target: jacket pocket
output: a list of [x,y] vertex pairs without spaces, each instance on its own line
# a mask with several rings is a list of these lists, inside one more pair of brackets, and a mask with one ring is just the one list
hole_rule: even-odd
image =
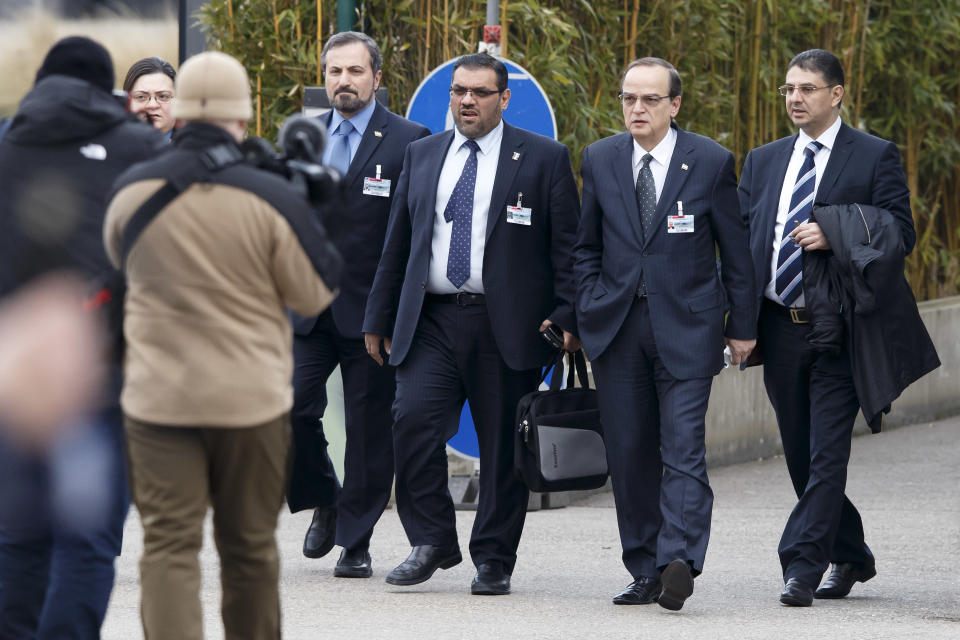
[[688,303],[690,311],[696,313],[704,311],[718,307],[723,304],[724,296],[722,291],[714,291],[689,299]]
[[597,299],[605,295],[607,292],[606,288],[598,282],[594,286],[591,295],[591,299]]

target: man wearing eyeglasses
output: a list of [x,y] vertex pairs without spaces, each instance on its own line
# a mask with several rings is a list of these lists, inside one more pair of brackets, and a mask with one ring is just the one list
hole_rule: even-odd
[[[746,158],[739,187],[742,214],[749,223],[759,306],[759,350],[763,355],[765,388],[776,414],[790,477],[799,499],[786,524],[779,546],[785,586],[779,601],[790,606],[810,606],[814,598],[843,598],[856,582],[865,582],[876,574],[874,557],[865,541],[861,516],[844,493],[853,422],[859,408],[846,343],[838,354],[813,350],[806,340],[810,330],[804,296],[802,262],[805,251],[830,251],[830,244],[816,222],[809,221],[814,202],[832,204],[870,204],[890,211],[900,228],[906,253],[912,249],[915,239],[908,192],[896,145],[843,124],[840,113],[844,90],[844,71],[835,55],[816,48],[796,55],[788,65],[785,84],[779,88],[790,119],[800,132],[752,150]],[[819,583],[830,562],[835,567],[826,581]]]
[[381,363],[383,347],[397,370],[394,434],[397,510],[413,549],[408,558],[387,576],[388,584],[413,585],[429,579],[438,568],[447,569],[461,562],[453,501],[447,488],[446,441],[456,433],[464,400],[469,400],[480,447],[480,482],[478,506],[469,548],[477,572],[470,589],[474,595],[508,594],[528,500],[528,490],[513,471],[513,427],[518,399],[537,387],[540,369],[552,352],[538,333],[554,323],[563,330],[565,349],[576,350],[572,253],[575,238],[578,197],[567,148],[552,140],[511,126],[501,118],[510,101],[505,64],[485,53],[462,56],[455,64],[449,101],[455,128],[409,144],[394,199],[384,251],[368,301],[364,323],[368,353]]
[[[723,367],[724,341],[730,349],[734,365],[746,359],[755,344],[754,295],[746,225],[739,216],[733,155],[714,141],[680,129],[673,120],[681,107],[681,80],[674,66],[664,60],[650,57],[631,62],[622,75],[620,98],[627,131],[593,143],[583,151],[583,202],[575,260],[578,324],[586,353],[592,358],[623,553],[623,562],[634,580],[612,600],[615,604],[632,605],[655,603],[676,611],[693,592],[693,578],[702,571],[709,534],[713,498],[705,466],[705,417],[712,379]],[[718,249],[722,267],[715,265]]]
[[[388,502],[393,484],[392,415],[395,382],[393,367],[380,367],[367,356],[361,329],[366,300],[381,253],[391,204],[408,142],[430,135],[427,128],[392,113],[374,99],[382,76],[382,55],[376,42],[364,33],[349,31],[330,36],[321,53],[326,92],[333,109],[320,117],[329,141],[322,160],[341,171],[343,207],[326,208],[322,222],[342,255],[347,257],[339,295],[324,314],[310,317],[293,316],[294,338],[294,405],[292,413],[295,451],[287,502],[292,512],[313,507],[314,513],[303,543],[303,555],[312,558],[324,557],[336,544],[343,547],[333,575],[345,578],[368,578],[373,575],[369,546],[373,530]],[[343,384],[345,444],[342,488],[328,454],[322,419],[327,407],[326,382],[339,365]]]

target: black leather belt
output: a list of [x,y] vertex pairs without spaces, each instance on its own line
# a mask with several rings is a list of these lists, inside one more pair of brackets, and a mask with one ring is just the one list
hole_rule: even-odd
[[481,294],[465,292],[460,292],[451,294],[439,294],[427,293],[425,297],[425,302],[438,303],[455,304],[459,306],[466,306],[481,305],[485,304],[485,296]]
[[809,315],[806,308],[800,307],[786,307],[773,301],[768,298],[764,298],[763,303],[763,308],[769,311],[789,319],[796,324],[804,324],[809,323]]

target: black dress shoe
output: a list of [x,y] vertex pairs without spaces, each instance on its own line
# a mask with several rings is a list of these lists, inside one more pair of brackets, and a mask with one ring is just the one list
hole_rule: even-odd
[[303,554],[309,558],[321,558],[331,551],[335,542],[337,515],[336,506],[318,508],[314,510],[313,518],[305,537],[303,547]]
[[407,559],[388,574],[386,582],[393,585],[408,586],[421,583],[429,579],[437,569],[448,569],[458,564],[463,560],[458,546],[442,547],[431,545],[414,546]]
[[334,570],[334,577],[359,578],[368,578],[372,576],[372,570],[371,557],[367,549],[343,549]]
[[789,578],[780,596],[780,602],[785,605],[791,606],[806,607],[811,606],[813,601],[813,589],[802,583],[796,578]]
[[840,563],[833,565],[832,571],[815,593],[813,597],[825,599],[837,599],[847,596],[856,582],[866,582],[876,575],[875,563],[863,567],[850,563]]
[[692,595],[694,588],[693,578],[690,566],[686,561],[677,559],[671,562],[663,571],[660,579],[664,589],[657,602],[661,606],[670,610],[680,610],[686,599]]
[[650,604],[657,601],[662,591],[662,584],[658,578],[642,576],[635,580],[622,591],[613,598],[613,603],[620,605],[637,605]]
[[506,595],[510,593],[510,575],[505,572],[502,562],[496,561],[483,562],[478,566],[477,573],[472,582],[471,587],[471,593],[474,595]]

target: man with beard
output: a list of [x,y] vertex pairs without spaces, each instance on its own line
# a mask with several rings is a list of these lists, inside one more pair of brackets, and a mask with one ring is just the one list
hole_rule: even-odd
[[388,584],[413,585],[429,579],[438,568],[447,569],[461,562],[453,502],[447,487],[446,441],[455,434],[464,401],[469,399],[480,448],[480,491],[470,550],[477,572],[471,587],[472,594],[508,594],[529,493],[513,469],[512,427],[519,398],[537,387],[541,365],[551,356],[549,345],[537,334],[555,322],[563,331],[565,349],[576,350],[572,257],[579,201],[566,146],[509,125],[500,117],[510,101],[505,64],[484,53],[463,56],[454,64],[450,106],[456,128],[409,144],[393,204],[384,251],[367,305],[363,328],[370,356],[380,362],[382,346],[397,369],[394,433],[398,512],[413,549],[408,558],[387,576]]
[[[295,399],[292,413],[296,452],[288,498],[291,512],[314,507],[314,516],[303,543],[304,556],[322,558],[336,544],[344,547],[333,574],[339,577],[367,578],[373,574],[368,547],[372,532],[389,499],[393,481],[392,416],[395,383],[393,366],[380,366],[367,357],[361,327],[366,301],[381,254],[392,198],[408,142],[430,135],[428,129],[394,114],[374,100],[381,78],[382,56],[375,41],[361,32],[341,32],[329,38],[321,54],[327,94],[334,109],[321,117],[329,135],[323,161],[342,172],[343,207],[329,207],[322,221],[335,245],[346,260],[339,296],[324,314],[305,318],[294,315]],[[346,441],[342,489],[328,456],[322,421],[327,404],[326,382],[338,364],[343,379]]]

